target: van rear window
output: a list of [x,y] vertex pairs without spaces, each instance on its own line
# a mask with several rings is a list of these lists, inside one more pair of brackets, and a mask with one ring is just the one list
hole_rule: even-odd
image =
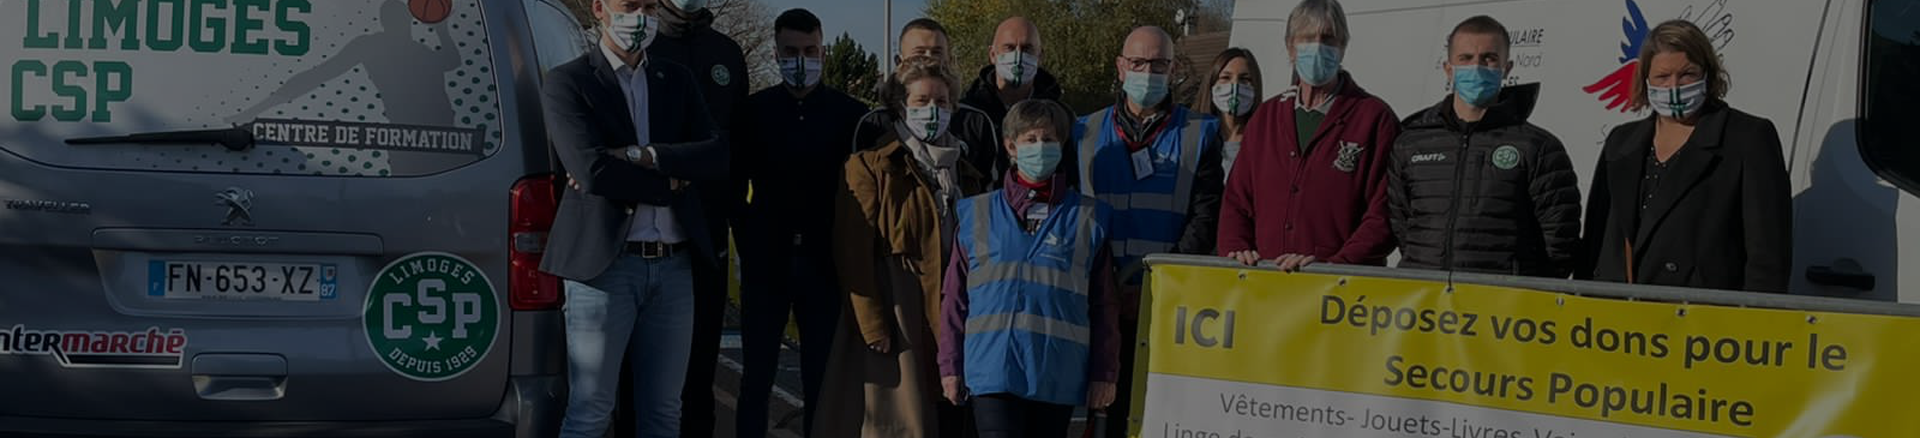
[[[0,125],[0,149],[39,163],[62,167],[128,170],[383,177],[426,175],[454,169],[493,155],[504,138],[492,59],[479,0],[25,0],[0,3],[0,57],[10,78],[0,97],[10,109]],[[208,140],[207,131],[251,136],[252,142],[221,145]]]
[[1910,193],[1920,194],[1920,140],[1920,134],[1912,130],[1912,123],[1920,114],[1920,83],[1914,78],[1920,78],[1920,0],[1882,0],[1871,3],[1869,18],[1870,31],[1866,45],[1866,67],[1861,98],[1864,112],[1860,142],[1864,158],[1876,173]]

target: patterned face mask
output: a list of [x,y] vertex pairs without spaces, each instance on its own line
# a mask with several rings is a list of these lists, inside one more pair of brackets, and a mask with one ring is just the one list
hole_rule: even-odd
[[645,50],[653,40],[658,27],[657,19],[638,11],[627,13],[619,13],[607,8],[609,19],[604,31],[618,48],[629,53],[638,53]]
[[793,58],[780,58],[778,62],[783,81],[790,87],[803,89],[818,84],[821,79],[823,66],[821,58],[805,57],[795,57]]
[[932,142],[941,137],[946,133],[950,122],[951,112],[936,105],[929,104],[925,106],[906,108],[906,124],[908,128],[917,139],[923,142]]
[[1028,53],[1016,50],[1003,53],[995,59],[995,66],[998,77],[1006,81],[1008,87],[1015,88],[1030,84],[1037,73],[1039,61],[1038,57]]
[[1686,118],[1697,112],[1703,107],[1706,100],[1707,81],[1703,80],[1690,84],[1677,87],[1657,87],[1650,84],[1647,87],[1649,105],[1658,114],[1675,118]]
[[1245,116],[1253,111],[1256,97],[1252,86],[1237,82],[1214,85],[1211,90],[1212,100],[1216,109],[1222,113],[1237,116]]

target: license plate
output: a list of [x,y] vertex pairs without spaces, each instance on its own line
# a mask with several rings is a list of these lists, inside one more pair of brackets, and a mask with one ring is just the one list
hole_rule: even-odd
[[171,299],[220,299],[243,300],[306,301],[333,300],[337,295],[337,268],[329,264],[221,262],[205,261],[156,261],[150,261],[149,296]]

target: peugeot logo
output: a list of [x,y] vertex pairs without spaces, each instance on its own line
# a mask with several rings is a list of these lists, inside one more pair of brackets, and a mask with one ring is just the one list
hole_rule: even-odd
[[216,200],[214,205],[227,207],[227,213],[222,224],[229,226],[253,226],[250,209],[252,199],[254,195],[252,191],[235,187],[231,187],[215,194]]

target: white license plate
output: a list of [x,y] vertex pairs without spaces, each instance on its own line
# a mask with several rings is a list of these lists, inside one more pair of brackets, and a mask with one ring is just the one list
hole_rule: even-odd
[[293,263],[261,263],[214,261],[170,261],[150,260],[149,296],[171,299],[220,299],[243,300],[316,301],[335,299],[338,291],[336,266],[331,264]]

